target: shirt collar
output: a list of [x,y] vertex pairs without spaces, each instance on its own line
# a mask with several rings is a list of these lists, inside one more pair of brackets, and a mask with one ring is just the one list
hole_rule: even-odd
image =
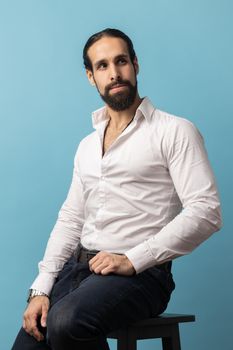
[[136,117],[138,113],[139,113],[144,116],[148,123],[149,122],[150,122],[152,115],[155,110],[155,108],[151,102],[148,97],[144,97],[142,101],[137,110],[136,111],[135,117]]
[[[153,111],[154,113],[155,108],[151,102],[148,97],[144,97],[140,105],[138,107],[135,114],[135,119],[138,119],[141,115],[144,116],[148,123],[149,122],[150,122],[152,115]],[[109,118],[109,117],[107,113],[106,106],[102,107],[103,108],[98,109],[92,113],[92,120],[93,128],[96,129],[101,125],[104,123],[104,125]]]

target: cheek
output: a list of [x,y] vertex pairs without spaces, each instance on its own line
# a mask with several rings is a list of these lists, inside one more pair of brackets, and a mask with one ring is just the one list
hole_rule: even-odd
[[96,88],[99,90],[97,91],[103,92],[104,88],[102,83],[97,80],[96,80],[95,84],[96,82]]
[[105,78],[106,77],[101,76],[101,78],[97,76],[95,78],[96,87],[97,85],[98,89],[98,90],[103,92],[105,88],[106,84],[107,86],[107,82]]
[[126,72],[128,79],[129,80],[133,83],[137,82],[136,81],[136,73],[133,67],[131,69]]
[[128,79],[134,87],[136,83],[136,77],[134,73],[133,75],[131,75],[129,79]]

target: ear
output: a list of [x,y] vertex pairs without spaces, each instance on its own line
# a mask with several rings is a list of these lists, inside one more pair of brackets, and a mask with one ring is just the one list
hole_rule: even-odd
[[134,64],[136,74],[140,73],[139,72],[139,66],[137,57],[136,55],[133,62],[133,66]]
[[89,81],[92,86],[95,86],[95,83],[92,71],[88,69],[86,69],[86,74]]

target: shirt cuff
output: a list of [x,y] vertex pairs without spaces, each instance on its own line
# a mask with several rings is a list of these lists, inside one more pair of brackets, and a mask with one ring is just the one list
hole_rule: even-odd
[[155,265],[156,265],[156,263],[155,259],[151,253],[147,243],[142,243],[124,253],[133,265],[135,270],[137,274]]
[[54,283],[56,278],[52,275],[48,273],[40,273],[35,280],[31,286],[30,289],[35,289],[44,293],[49,296],[53,287]]

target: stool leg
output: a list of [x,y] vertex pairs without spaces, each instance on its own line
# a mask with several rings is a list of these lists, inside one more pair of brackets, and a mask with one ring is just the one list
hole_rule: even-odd
[[163,350],[181,350],[180,339],[179,331],[179,327],[178,324],[176,325],[172,325],[171,328],[171,335],[170,337],[166,337],[162,338],[162,342]]
[[130,337],[127,331],[123,333],[123,332],[118,336],[117,345],[117,350],[137,350],[137,341],[134,337]]

